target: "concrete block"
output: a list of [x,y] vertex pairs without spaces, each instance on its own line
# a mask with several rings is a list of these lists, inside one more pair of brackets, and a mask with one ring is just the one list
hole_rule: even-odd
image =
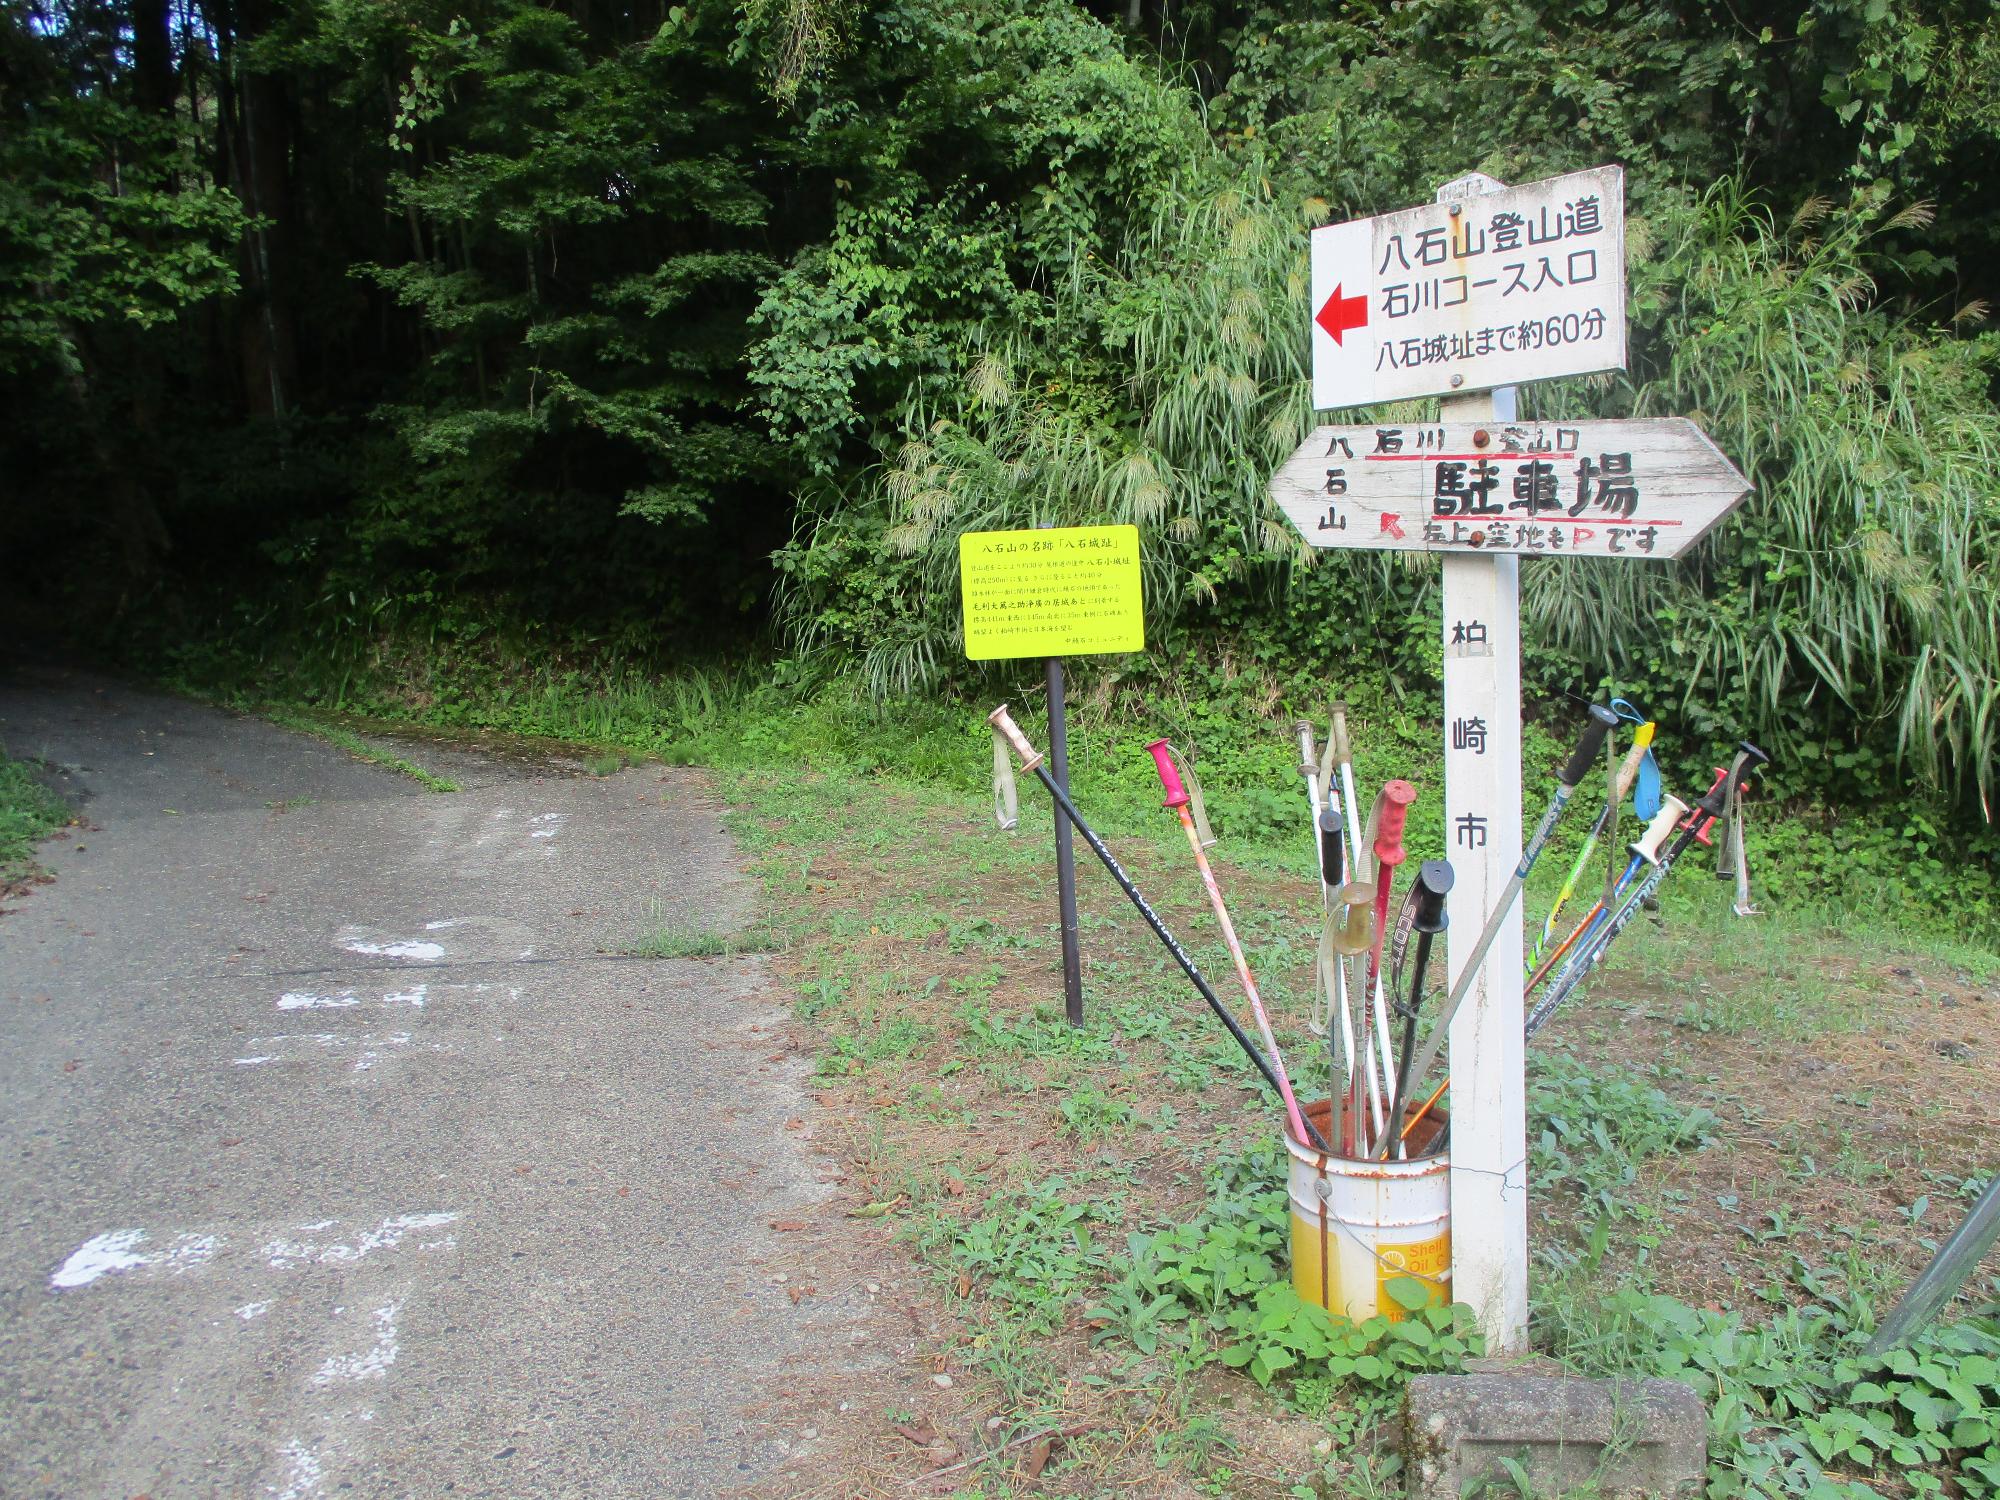
[[1495,1487],[1487,1492],[1511,1497],[1518,1492],[1500,1459],[1516,1459],[1528,1474],[1537,1500],[1580,1493],[1606,1500],[1697,1500],[1705,1491],[1708,1415],[1699,1397],[1686,1386],[1660,1379],[1618,1381],[1516,1374],[1419,1375],[1409,1382],[1405,1415],[1406,1492],[1411,1500],[1455,1500],[1483,1479]]

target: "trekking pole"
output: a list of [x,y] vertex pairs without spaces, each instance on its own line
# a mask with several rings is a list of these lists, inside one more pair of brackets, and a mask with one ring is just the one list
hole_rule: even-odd
[[[1659,865],[1667,840],[1676,828],[1692,824],[1701,814],[1672,796],[1663,798],[1662,805],[1640,840],[1629,846],[1630,863],[1614,885],[1607,879],[1608,891],[1533,979],[1530,989],[1544,982],[1566,949],[1571,953],[1568,960],[1553,981],[1558,987],[1569,981],[1572,969],[1580,962],[1588,960],[1634,880]],[[1710,792],[1725,785],[1728,772],[1717,766]]]
[[[1617,883],[1614,899],[1627,888],[1635,872],[1643,866],[1657,863],[1660,848],[1675,826],[1690,809],[1677,798],[1670,795],[1664,797],[1660,807],[1639,840],[1628,846],[1632,857],[1627,870]],[[1524,994],[1531,993],[1579,939],[1591,929],[1607,904],[1601,895],[1583,918],[1524,986]],[[1405,1139],[1418,1123],[1426,1116],[1449,1086],[1451,1080],[1447,1077],[1401,1128]]]
[[1611,945],[1662,883],[1677,861],[1694,842],[1709,843],[1708,834],[1732,793],[1738,793],[1751,775],[1769,762],[1769,756],[1750,742],[1743,741],[1728,770],[1718,772],[1717,782],[1697,801],[1676,838],[1645,877],[1619,907],[1616,915],[1594,936],[1588,949],[1580,949],[1558,980],[1524,1020],[1524,1033],[1530,1039],[1603,959]]
[[1309,1140],[1304,1119],[1291,1088],[1276,1039],[1246,959],[1204,849],[1190,806],[1191,798],[1184,787],[1168,742],[1163,739],[1148,744],[1165,796],[1164,806],[1175,811],[1187,836],[1205,890],[1222,932],[1240,983],[1246,994],[1273,1068],[1295,1138],[1303,1144]]
[[1344,885],[1345,857],[1342,816],[1328,808],[1318,816],[1319,861],[1322,872],[1322,928],[1318,956],[1320,984],[1327,993],[1329,1007],[1328,1038],[1333,1070],[1330,1095],[1335,1113],[1332,1137],[1337,1142],[1352,1141],[1351,1096],[1356,1077],[1355,1034],[1344,966],[1334,940],[1336,928],[1344,914],[1340,894]]
[[1404,1136],[1400,1126],[1408,1103],[1409,1069],[1415,1046],[1418,1014],[1433,941],[1446,928],[1445,900],[1454,882],[1454,872],[1448,861],[1423,861],[1412,887],[1413,913],[1411,926],[1416,935],[1416,951],[1408,1001],[1399,1005],[1403,1027],[1400,1055],[1403,1061],[1397,1073],[1389,1114],[1390,1128],[1382,1132],[1373,1152],[1377,1159],[1386,1158],[1392,1146],[1401,1149]]
[[[988,722],[1000,733],[1020,760],[1023,770],[1036,773],[1060,809],[1116,882],[1274,1092],[1279,1090],[1278,1078],[1270,1064],[1205,979],[1198,968],[1099,837],[1081,816],[1068,796],[1048,771],[1041,754],[1032,747],[1003,704],[988,716]],[[1317,1132],[1310,1132],[1315,1145],[1324,1151],[1330,1149]]]
[[[1396,869],[1407,859],[1402,839],[1409,808],[1417,794],[1407,781],[1396,779],[1384,783],[1370,816],[1366,841],[1374,860],[1371,873],[1375,886],[1373,941],[1366,970],[1364,1004],[1372,1017],[1372,1030],[1381,1065],[1381,1099],[1387,1105],[1396,1070],[1389,1012],[1380,962],[1389,927],[1388,915]],[[1384,1119],[1378,1115],[1375,1124],[1378,1132],[1384,1127]]]
[[1441,1081],[1421,1106],[1410,1113],[1409,1119],[1404,1123],[1399,1133],[1399,1139],[1406,1141],[1416,1127],[1432,1110],[1451,1085],[1448,1077]]
[[[1661,870],[1667,836],[1677,827],[1695,842],[1708,843],[1707,832],[1715,820],[1705,812],[1711,798],[1726,797],[1730,771],[1717,766],[1711,787],[1692,809],[1672,798],[1665,799],[1645,837],[1631,848],[1633,858],[1609,899],[1600,902],[1583,930],[1571,956],[1553,982],[1553,989],[1567,994],[1600,956],[1600,945],[1607,943],[1615,912],[1623,910],[1623,896],[1644,867],[1651,867],[1646,878]],[[1547,1017],[1539,1001],[1529,1016],[1537,1030]],[[1668,814],[1675,811],[1685,816],[1670,821]],[[1685,841],[1676,842],[1675,854],[1685,847]]]
[[1573,866],[1569,872],[1546,917],[1540,934],[1524,965],[1524,972],[1532,974],[1552,940],[1561,913],[1587,868],[1599,840],[1615,820],[1618,806],[1630,790],[1638,774],[1639,766],[1652,742],[1656,726],[1648,720],[1634,730],[1633,742],[1618,770],[1607,806],[1593,825]]
[[[1393,1070],[1386,1007],[1376,1004],[1371,1014],[1371,992],[1366,985],[1366,965],[1354,962],[1350,951],[1347,984],[1350,1000],[1359,1010],[1357,1038],[1363,1083],[1356,1096],[1365,1091],[1375,1129],[1382,1129],[1389,1085]],[[1348,909],[1347,927],[1351,935],[1359,920],[1352,897],[1358,884],[1363,892],[1370,873],[1365,852],[1372,845],[1375,833],[1372,823],[1364,832],[1355,787],[1346,703],[1337,700],[1330,708],[1329,745],[1330,769],[1337,774],[1345,809],[1350,887],[1341,894]],[[1358,1133],[1355,1148],[1360,1150]]]
[[1591,704],[1587,723],[1571,756],[1557,774],[1558,785],[1513,874],[1491,910],[1465,964],[1442,1007],[1431,1032],[1408,1071],[1412,1083],[1420,1083],[1446,1042],[1450,1024],[1477,976],[1487,952],[1502,927],[1574,790],[1589,772],[1608,733],[1618,721],[1611,709]]
[[1313,725],[1301,719],[1293,725],[1300,756],[1300,767],[1308,791],[1310,827],[1314,837],[1315,856],[1322,884],[1326,883],[1324,851],[1324,842],[1319,836],[1321,815],[1327,809],[1319,784],[1318,757],[1315,750]]
[[[1340,1140],[1347,1077],[1351,1076],[1353,1035],[1342,966],[1334,961],[1325,939],[1334,915],[1336,893],[1343,882],[1344,852],[1341,815],[1330,808],[1322,792],[1319,756],[1311,723],[1300,719],[1293,725],[1300,757],[1300,767],[1308,793],[1310,826],[1320,882],[1323,919],[1317,982],[1326,1008],[1324,1025],[1331,1068],[1330,1093],[1334,1115],[1333,1139]],[[1313,1025],[1316,1030],[1322,1025],[1316,998]],[[1332,819],[1330,837],[1327,821]]]
[[1355,793],[1351,750],[1344,701],[1332,704],[1329,735],[1334,766],[1340,783],[1341,794],[1348,821],[1346,832],[1348,845],[1350,869],[1358,873],[1361,859],[1360,836],[1362,832]]
[[[1375,892],[1368,883],[1350,879],[1334,893],[1331,919],[1323,931],[1323,945],[1341,988],[1344,1013],[1360,1007],[1359,1021],[1349,1020],[1345,1037],[1348,1053],[1346,1112],[1350,1123],[1345,1145],[1358,1154],[1367,1135],[1370,1114],[1379,1130],[1384,1104],[1367,1035],[1369,1023],[1364,989],[1366,956],[1373,942],[1372,914]],[[1341,868],[1338,860],[1331,869]]]
[[1610,903],[1619,900],[1642,868],[1657,864],[1660,850],[1675,827],[1690,810],[1687,804],[1668,794],[1639,839],[1628,846],[1630,861],[1625,872],[1617,880],[1608,899],[1601,895],[1571,932],[1549,955],[1524,986],[1524,993],[1530,993],[1541,985],[1559,962],[1583,939],[1584,945],[1578,952],[1586,951]]

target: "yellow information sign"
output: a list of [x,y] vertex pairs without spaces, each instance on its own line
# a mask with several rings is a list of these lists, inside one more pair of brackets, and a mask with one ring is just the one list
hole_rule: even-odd
[[971,661],[1133,652],[1144,648],[1139,540],[1136,525],[1105,526],[966,533],[959,538],[966,655]]

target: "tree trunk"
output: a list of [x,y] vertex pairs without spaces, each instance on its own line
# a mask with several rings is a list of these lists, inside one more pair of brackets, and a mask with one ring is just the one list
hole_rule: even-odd
[[178,82],[172,56],[169,0],[133,0],[131,15],[133,31],[132,49],[135,67],[135,101],[141,109],[158,114],[171,114],[178,92]]
[[[208,11],[218,36],[220,73],[232,85],[224,90],[224,129],[229,132],[228,155],[236,194],[257,223],[247,234],[241,250],[244,320],[239,330],[246,406],[256,415],[283,417],[296,379],[296,349],[289,283],[292,211],[290,200],[290,114],[283,76],[251,70],[243,64],[240,43],[256,39],[274,20],[269,0],[250,0],[238,8],[220,4]],[[233,121],[227,118],[229,104],[235,105]]]

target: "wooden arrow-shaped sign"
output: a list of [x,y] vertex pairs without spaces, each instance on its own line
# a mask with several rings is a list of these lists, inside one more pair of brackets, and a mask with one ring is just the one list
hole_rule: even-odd
[[1310,545],[1331,548],[1671,558],[1687,550],[1750,491],[1749,483],[1692,421],[1673,418],[1651,420],[1320,427],[1271,480],[1270,494]]

